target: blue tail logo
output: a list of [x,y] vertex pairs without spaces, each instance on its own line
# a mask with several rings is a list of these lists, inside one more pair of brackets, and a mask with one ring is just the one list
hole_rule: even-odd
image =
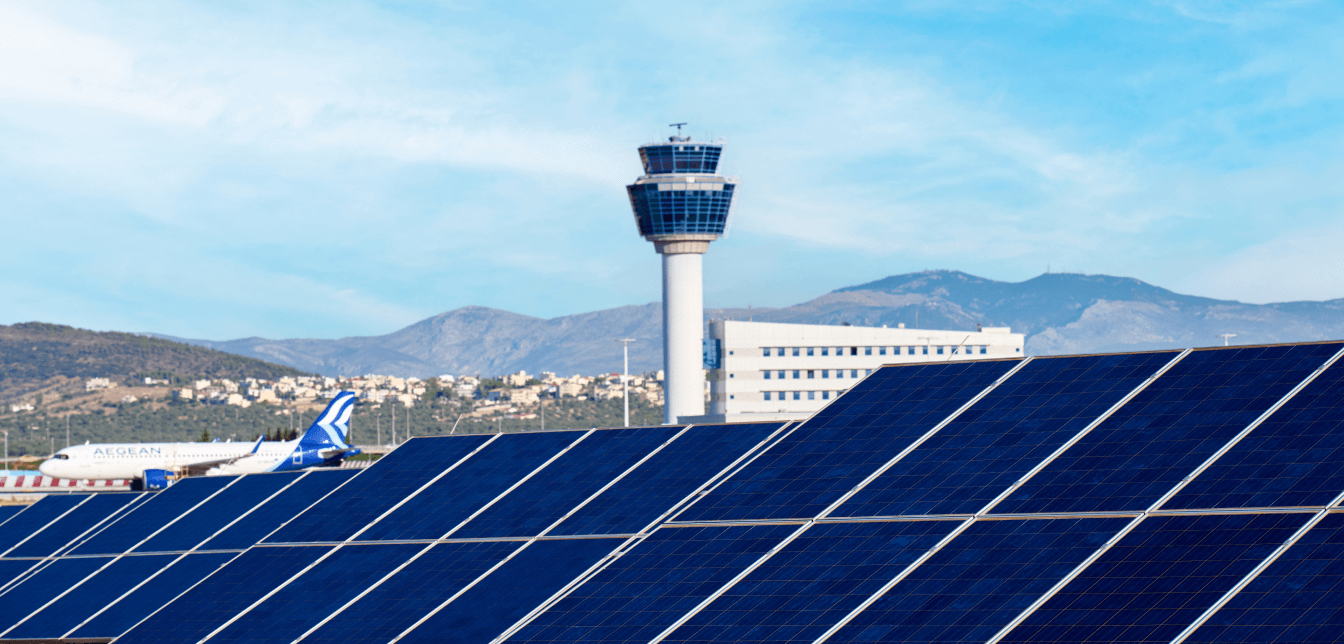
[[349,432],[349,424],[355,402],[356,396],[354,392],[341,391],[317,418],[300,439],[298,445],[298,450],[307,450],[331,448],[347,448],[346,438]]

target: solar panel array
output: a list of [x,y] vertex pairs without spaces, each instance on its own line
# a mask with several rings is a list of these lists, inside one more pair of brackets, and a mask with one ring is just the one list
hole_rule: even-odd
[[102,493],[50,497],[0,522],[0,638],[117,638],[117,642],[1083,642],[1342,641],[1344,631],[1344,434],[1344,342],[1183,351],[911,365],[881,368],[806,422],[633,428],[412,439],[368,469],[190,479],[154,494]]

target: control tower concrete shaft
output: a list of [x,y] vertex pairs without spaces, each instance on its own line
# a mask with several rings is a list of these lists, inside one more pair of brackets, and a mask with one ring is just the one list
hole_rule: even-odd
[[677,423],[679,417],[704,415],[705,411],[702,348],[704,330],[702,257],[711,242],[719,238],[726,229],[736,186],[734,181],[716,174],[722,143],[695,142],[688,137],[672,136],[668,141],[641,146],[639,150],[645,174],[627,188],[639,232],[662,255],[665,388],[665,424]]

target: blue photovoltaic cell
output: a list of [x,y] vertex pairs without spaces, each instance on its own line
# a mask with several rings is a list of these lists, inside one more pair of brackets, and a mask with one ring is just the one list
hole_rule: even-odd
[[288,644],[391,571],[425,548],[425,544],[378,544],[374,545],[347,545],[305,572],[258,607],[211,638],[210,642],[270,642]]
[[541,540],[535,542],[404,637],[399,641],[408,644],[436,644],[446,641],[473,642],[490,642],[620,545],[625,540],[608,538],[588,538],[565,540]]
[[814,517],[863,479],[1019,363],[1015,360],[1003,360],[895,366],[879,369],[715,489],[677,516],[678,521],[769,519]]
[[[1295,396],[1163,506],[1168,509],[1325,505],[1344,490],[1344,432],[1344,364],[1336,363]],[[1326,345],[1337,349],[1341,345]]]
[[452,538],[481,538],[537,535],[598,490],[679,432],[683,427],[634,427],[596,431],[455,533]]
[[436,544],[409,566],[393,576],[303,640],[307,644],[372,644],[389,642],[431,611],[520,547],[520,541],[494,541],[490,542],[444,543]]
[[1331,345],[1300,345],[1194,351],[993,509],[997,513],[1020,513],[1145,510],[1321,365],[1336,349]]
[[141,495],[130,493],[99,493],[58,520],[52,523],[3,556],[10,557],[41,557],[50,556],[96,526],[99,522],[104,521],[130,504],[141,499]]
[[5,635],[8,639],[52,639],[59,638],[99,610],[176,559],[177,555],[155,555],[151,556],[130,556],[121,558],[36,614],[30,617]]
[[118,638],[119,644],[130,644],[136,642],[195,642],[201,639],[330,550],[335,546],[296,546],[292,547],[260,547],[245,552],[206,579]]
[[350,469],[325,469],[311,471],[256,510],[208,541],[200,550],[244,549],[252,546],[334,490],[339,488],[344,491],[341,485],[364,470]]
[[1169,642],[1312,516],[1308,514],[1240,514],[1149,517],[1000,641],[1005,642]]
[[0,527],[0,552],[4,552],[33,533],[41,529],[92,495],[84,494],[72,494],[68,495],[48,495],[32,505]]
[[965,642],[985,642],[1088,557],[1129,522],[1128,518],[1094,518],[1086,519],[1047,519],[976,522],[832,636],[828,642],[900,642],[904,643]]
[[1178,352],[1165,352],[1035,359],[836,510],[831,516],[865,516],[975,513],[1176,356]]
[[[69,636],[76,638],[104,638],[117,637],[209,575],[236,557],[236,553],[200,553],[177,557],[175,562],[124,598],[110,605]],[[124,560],[139,557],[128,557]]]
[[111,561],[111,558],[92,557],[88,558],[59,559],[39,572],[6,591],[0,600],[0,631],[6,630],[54,598]]
[[1191,635],[1187,643],[1336,642],[1344,637],[1344,515],[1331,514],[1314,527]]
[[675,631],[664,641],[675,642],[812,642],[959,525],[961,521],[916,521],[904,522],[816,524]]
[[342,541],[354,534],[419,488],[489,440],[487,435],[436,438],[414,438],[399,446],[334,493],[306,510],[264,541],[268,543]]
[[[584,431],[561,431],[555,432],[517,433],[502,435],[458,468],[412,498],[392,513],[358,536],[359,540],[424,539],[441,538],[462,521],[569,445],[584,435]],[[456,440],[452,436],[425,440],[448,442]]]
[[648,642],[798,529],[798,525],[759,525],[674,528],[660,528],[511,637],[509,642]]
[[15,560],[0,559],[0,589],[36,565],[41,561],[31,559]]
[[605,534],[633,533],[641,530],[739,458],[746,454],[781,427],[782,422],[718,426],[694,426],[634,471],[554,529],[550,535]]
[[178,521],[136,548],[135,552],[167,552],[186,551],[199,545],[216,532],[302,475],[301,471],[292,473],[254,474],[244,476]]
[[75,555],[119,554],[125,552],[167,524],[179,518],[191,508],[233,481],[237,477],[200,477],[181,480],[121,515],[70,552]]
[[20,505],[9,505],[7,506],[0,506],[0,529],[3,529],[3,524],[11,518],[26,508],[28,506]]

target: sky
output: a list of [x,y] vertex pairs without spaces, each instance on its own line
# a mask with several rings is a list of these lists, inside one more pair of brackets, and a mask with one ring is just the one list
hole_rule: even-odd
[[696,138],[726,140],[720,171],[741,180],[728,234],[705,255],[705,306],[785,306],[889,275],[944,268],[1015,283],[1049,271],[1130,276],[1182,293],[1259,303],[1344,298],[1344,6],[1336,2],[1135,1],[530,3],[524,2],[0,2],[0,324],[33,321],[208,339],[376,336],[459,306],[487,306],[545,318],[660,300],[660,259],[636,231],[624,188],[641,174],[636,147],[668,136],[668,123],[686,122]]

